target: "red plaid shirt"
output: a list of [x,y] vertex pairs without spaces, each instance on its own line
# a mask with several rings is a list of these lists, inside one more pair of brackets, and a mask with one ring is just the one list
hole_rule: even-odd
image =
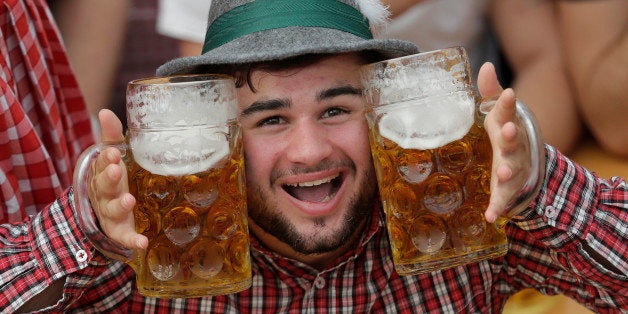
[[71,184],[74,164],[79,154],[93,142],[88,112],[71,69],[56,26],[44,0],[5,0],[0,7],[0,223],[21,221],[26,217],[35,214],[54,201],[57,196]]
[[[66,277],[64,296],[54,308],[49,308],[44,312],[113,313],[170,313],[185,312],[272,313],[281,312],[321,313],[336,312],[348,313],[385,312],[389,313],[430,312],[499,313],[509,296],[524,288],[531,287],[550,295],[562,293],[601,313],[619,313],[628,311],[628,268],[627,259],[628,183],[619,178],[604,180],[575,164],[548,146],[546,150],[547,160],[547,179],[533,206],[507,226],[510,248],[505,257],[417,276],[400,276],[394,271],[386,231],[376,208],[370,225],[357,247],[339,258],[326,270],[318,271],[299,262],[281,257],[262,248],[256,240],[252,238],[253,283],[251,288],[240,293],[225,296],[182,299],[160,299],[143,297],[137,292],[132,269],[121,262],[110,261],[94,249],[78,228],[72,207],[72,191],[68,190],[53,204],[27,223],[0,226],[0,309],[7,314],[14,311],[57,278]],[[595,256],[588,254],[592,249],[600,254]]]
[[[95,250],[78,227],[73,208],[71,189],[61,190],[70,183],[72,166],[78,153],[92,142],[85,106],[71,72],[56,30],[45,5],[35,0],[5,0],[0,8],[0,48],[2,67],[0,104],[2,108],[0,122],[1,204],[0,221],[13,223],[0,225],[0,312],[12,313],[58,278],[66,278],[63,299],[44,312],[111,313],[124,312],[237,312],[266,313],[299,311],[306,313],[342,312],[351,313],[378,312],[499,312],[510,295],[528,286],[547,294],[563,293],[600,312],[628,312],[627,263],[627,230],[628,188],[626,182],[618,178],[605,181],[577,166],[549,147],[547,153],[548,179],[534,206],[508,226],[510,250],[506,257],[417,276],[399,276],[393,268],[385,229],[376,207],[370,226],[357,247],[336,260],[330,268],[320,271],[265,250],[252,238],[252,257],[254,265],[253,287],[241,293],[210,298],[170,299],[145,298],[137,293],[132,269],[123,263],[108,260]],[[606,259],[604,265],[589,254],[591,249]],[[15,222],[40,210],[38,214],[21,222]]]

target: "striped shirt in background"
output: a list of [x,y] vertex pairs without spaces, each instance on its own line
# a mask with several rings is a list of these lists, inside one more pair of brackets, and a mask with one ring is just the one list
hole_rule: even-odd
[[58,32],[45,2],[37,0],[3,1],[0,7],[0,215],[0,223],[23,221],[26,217],[34,215],[55,200],[60,193],[71,184],[74,165],[79,154],[93,142],[89,118],[84,100],[72,71]]

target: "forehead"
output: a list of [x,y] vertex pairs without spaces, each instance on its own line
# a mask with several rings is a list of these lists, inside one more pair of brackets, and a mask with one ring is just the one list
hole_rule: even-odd
[[247,100],[270,97],[271,98],[285,97],[286,93],[293,94],[306,94],[319,92],[322,89],[329,88],[340,85],[350,85],[355,87],[359,87],[359,69],[364,62],[357,53],[347,53],[343,54],[330,56],[305,65],[285,68],[275,70],[263,69],[257,69],[252,71],[250,77],[250,82],[253,88],[246,84],[239,88],[238,95],[241,101],[247,102]]

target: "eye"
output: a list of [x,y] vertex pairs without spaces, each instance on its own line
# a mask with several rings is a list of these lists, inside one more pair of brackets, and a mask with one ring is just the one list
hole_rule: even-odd
[[330,108],[325,111],[322,116],[324,118],[328,118],[337,116],[345,114],[348,114],[349,112],[348,110],[337,107],[332,107],[334,108]]
[[262,127],[267,126],[278,125],[284,123],[285,121],[282,117],[278,116],[270,116],[272,117],[268,117],[261,120],[255,125],[258,127]]

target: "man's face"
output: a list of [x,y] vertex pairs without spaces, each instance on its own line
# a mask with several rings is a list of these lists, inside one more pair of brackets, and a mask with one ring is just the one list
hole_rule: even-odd
[[358,76],[359,60],[353,53],[329,58],[315,64],[297,69],[275,72],[253,71],[251,78],[255,93],[246,85],[240,88],[238,92],[243,130],[249,214],[251,229],[266,245],[272,248],[277,245],[287,247],[287,255],[327,253],[336,251],[350,240],[351,236],[362,230],[363,223],[372,212],[376,189],[375,175],[372,164]]

